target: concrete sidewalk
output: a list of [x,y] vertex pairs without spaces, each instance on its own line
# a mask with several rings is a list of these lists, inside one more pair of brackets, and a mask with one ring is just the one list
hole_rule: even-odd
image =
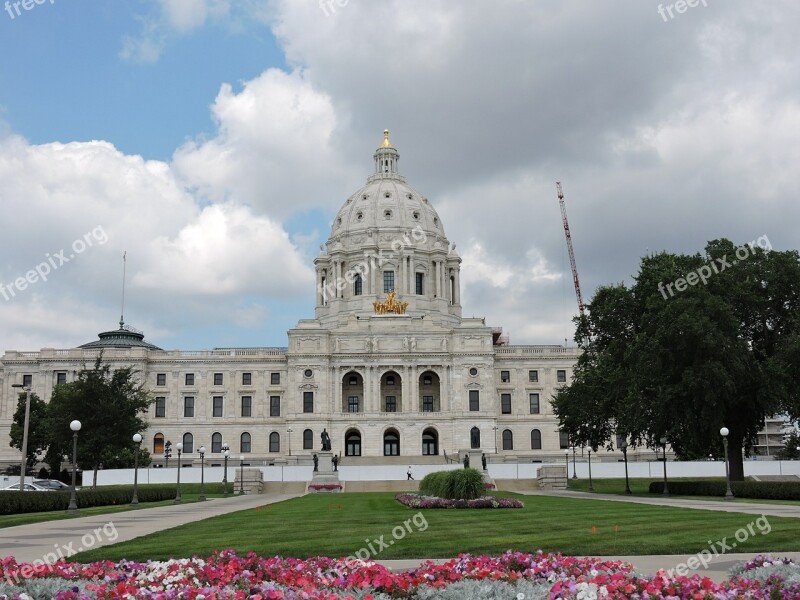
[[216,516],[280,502],[298,496],[289,494],[259,494],[223,498],[213,498],[206,501],[133,510],[122,512],[42,522],[0,529],[0,556],[13,555],[19,562],[30,562],[37,559],[42,560],[54,554],[63,556],[128,540]]
[[740,513],[754,515],[761,515],[792,518],[800,518],[800,503],[794,505],[747,502],[737,502],[721,500],[698,500],[666,497],[658,495],[652,497],[628,496],[587,492],[548,490],[550,491],[522,491],[517,493],[528,495],[541,495],[588,500],[601,500],[676,507],[703,510]]

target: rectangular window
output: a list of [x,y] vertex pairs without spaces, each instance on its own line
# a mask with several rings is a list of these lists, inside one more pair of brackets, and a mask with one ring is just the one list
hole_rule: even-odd
[[566,381],[566,370],[557,370],[557,382],[560,383],[565,383]]
[[560,449],[568,449],[570,445],[570,441],[568,432],[563,431],[559,431],[559,445]]
[[164,373],[158,373],[156,377],[156,385],[159,386],[165,386],[166,384],[166,374]]
[[28,374],[24,374],[26,375],[23,375],[23,386],[28,388],[31,387],[32,383],[32,375]]
[[242,396],[241,401],[241,417],[252,417],[252,396]]
[[164,418],[166,415],[166,397],[156,397],[155,402],[155,417],[160,418]]
[[280,373],[274,373],[271,373],[270,380],[270,384],[273,385],[280,385]]
[[385,401],[385,412],[397,412],[396,396],[386,396]]
[[188,386],[194,386],[195,384],[195,375],[192,373],[186,373],[185,376],[185,385]]
[[252,385],[252,374],[250,373],[243,373],[242,376],[242,385],[248,386]]
[[214,396],[212,400],[212,417],[223,417],[223,396]]
[[194,417],[195,401],[194,397],[190,396],[184,397],[184,417]]
[[57,372],[56,375],[56,384],[66,384],[67,380],[67,373],[65,372]]
[[469,411],[480,411],[479,404],[479,390],[469,390]]
[[505,393],[501,395],[501,410],[502,414],[511,414],[511,394]]
[[434,401],[433,396],[423,396],[423,412],[433,412],[434,408]]
[[359,396],[348,396],[348,412],[355,413],[359,412]]
[[415,290],[417,295],[424,295],[424,273],[416,273],[415,275],[416,279],[415,284],[416,282]]
[[383,283],[384,293],[388,293],[393,291],[395,286],[394,271],[383,271]]
[[539,383],[538,382],[538,370],[529,370],[528,375],[529,373],[529,382]]
[[222,385],[223,385],[223,373],[214,373],[213,378],[213,385],[217,386]]
[[529,396],[530,414],[540,414],[540,406],[539,393],[530,393]]
[[502,371],[501,372],[501,382],[505,383],[509,383],[510,381],[510,371],[504,370]]
[[270,417],[280,417],[280,408],[281,400],[280,396],[270,396]]
[[314,413],[314,392],[304,392],[303,397],[303,413]]
[[358,296],[362,295],[363,291],[363,283],[362,278],[360,274],[356,274],[354,281],[354,296]]

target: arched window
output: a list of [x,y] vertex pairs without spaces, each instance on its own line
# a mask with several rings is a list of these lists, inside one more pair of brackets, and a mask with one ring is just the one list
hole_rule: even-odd
[[183,435],[182,442],[183,446],[182,453],[186,454],[194,452],[193,443],[193,435],[190,433],[186,433]]
[[358,296],[362,295],[363,291],[363,282],[362,278],[360,274],[356,274],[353,282],[353,286],[354,296]]
[[305,429],[303,432],[303,450],[313,450],[313,431],[310,429]]
[[276,432],[272,432],[269,437],[269,453],[276,453],[280,452],[280,435]]
[[438,455],[438,435],[436,430],[430,428],[423,431],[422,438],[422,455]]
[[241,433],[240,442],[240,453],[251,453],[251,435],[247,432]]
[[503,450],[513,450],[513,434],[511,430],[505,429],[502,433],[502,444]]
[[400,456],[400,440],[399,435],[396,430],[390,429],[385,432],[383,440],[384,442],[384,456]]
[[218,432],[214,432],[211,437],[211,453],[222,453],[222,435]]
[[164,436],[161,432],[154,435],[153,442],[153,454],[163,454],[164,450]]
[[480,431],[477,427],[473,427],[470,432],[470,444],[472,449],[479,449],[481,445],[480,436]]
[[361,456],[361,434],[356,430],[349,430],[345,436],[345,456]]
[[542,450],[542,445],[541,432],[537,429],[533,429],[531,432],[531,449],[536,450]]

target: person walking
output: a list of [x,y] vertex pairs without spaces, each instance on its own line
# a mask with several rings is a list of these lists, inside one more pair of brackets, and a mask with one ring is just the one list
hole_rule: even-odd
[[412,470],[411,466],[408,467],[407,476],[407,480],[414,480],[414,478],[412,475]]

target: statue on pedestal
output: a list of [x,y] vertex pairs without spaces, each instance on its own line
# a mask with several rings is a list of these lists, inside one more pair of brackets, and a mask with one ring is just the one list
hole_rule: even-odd
[[318,471],[318,464],[319,460],[317,454],[314,454],[313,457],[313,465],[314,463],[313,471],[316,472]]
[[321,434],[321,442],[322,446],[321,451],[331,451],[331,443],[329,435],[325,428]]
[[332,460],[333,468],[334,472],[338,471],[338,467],[339,459],[338,455],[333,455]]

